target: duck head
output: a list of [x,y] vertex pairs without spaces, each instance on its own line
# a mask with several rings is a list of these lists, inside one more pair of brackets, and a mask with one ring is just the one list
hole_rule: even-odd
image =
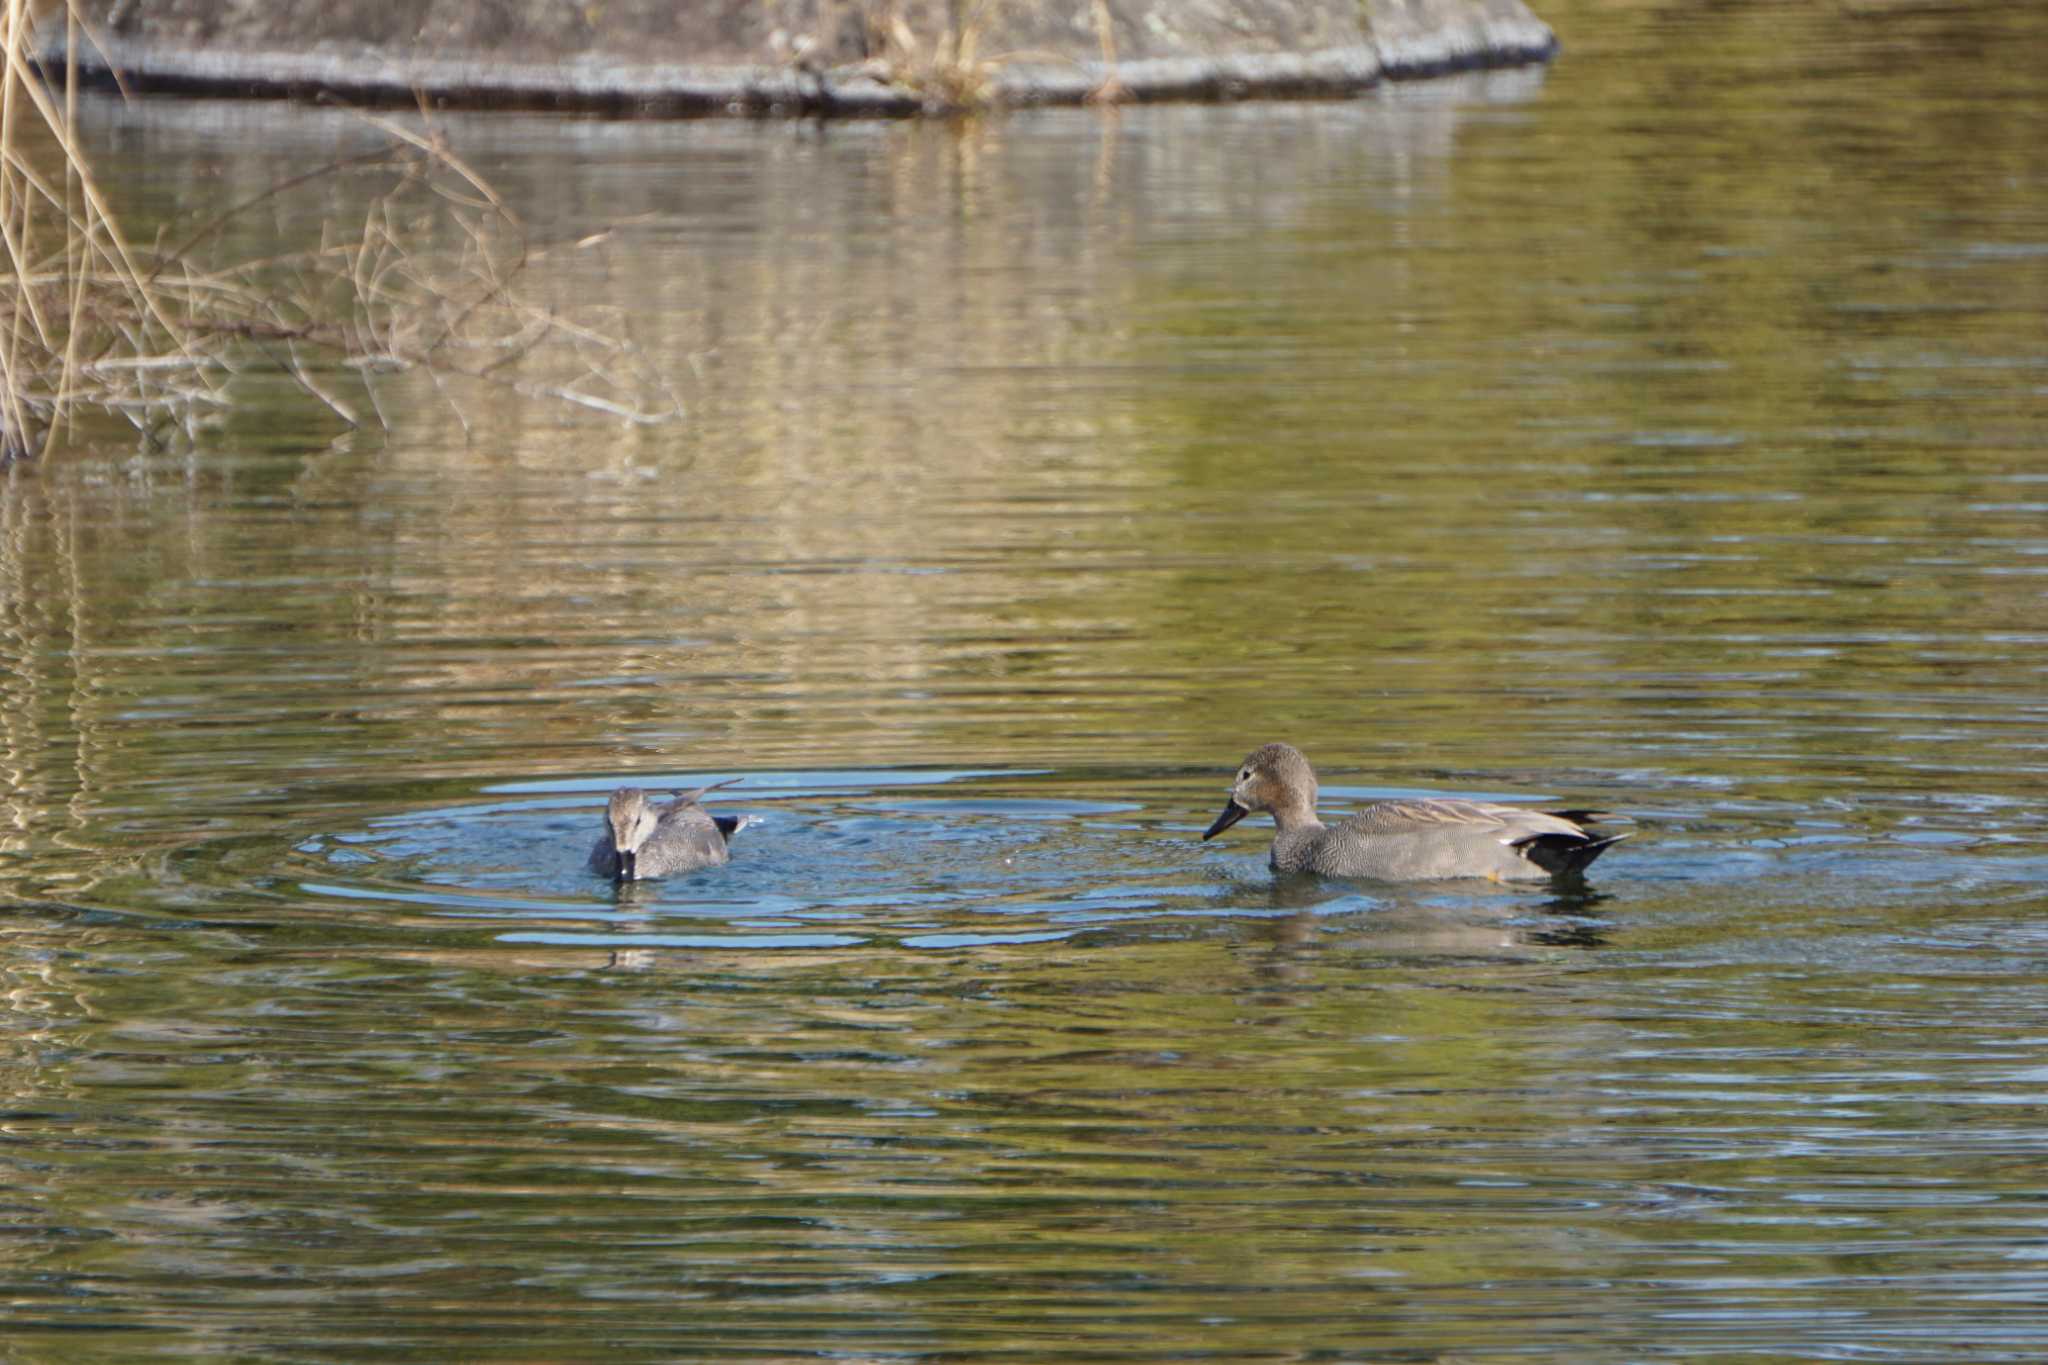
[[608,801],[607,822],[617,862],[616,879],[620,881],[636,880],[636,853],[653,834],[658,822],[658,816],[643,790],[629,787],[615,790]]
[[1272,811],[1283,825],[1302,818],[1313,820],[1318,788],[1311,766],[1299,751],[1284,743],[1268,743],[1251,752],[1237,771],[1225,809],[1201,837],[1205,840],[1213,838],[1249,814],[1259,811]]

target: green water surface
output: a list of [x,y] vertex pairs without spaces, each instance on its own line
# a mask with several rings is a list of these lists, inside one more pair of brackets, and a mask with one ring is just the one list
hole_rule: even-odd
[[[1553,68],[1424,83],[1352,102],[1030,113],[955,126],[445,117],[440,126],[528,225],[534,298],[631,342],[682,418],[634,427],[511,385],[376,379],[391,431],[353,430],[288,383],[251,374],[216,424],[157,444],[107,426],[0,476],[0,1346],[10,1358],[1004,1361],[2039,1360],[2048,1341],[2048,23],[2031,4],[1565,4]],[[1200,843],[1244,751],[1282,737],[1310,754],[1332,810],[1418,792],[1601,805],[1638,822],[1581,893],[1273,881],[1258,821]],[[145,240],[378,138],[337,109],[158,101],[87,109],[101,173]],[[727,869],[619,891],[581,872],[606,789],[737,777],[721,808],[755,815]],[[264,206],[225,244],[251,256],[303,246],[375,189],[359,179]]]

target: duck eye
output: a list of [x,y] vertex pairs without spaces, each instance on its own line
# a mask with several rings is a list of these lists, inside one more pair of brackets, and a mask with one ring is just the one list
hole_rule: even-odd
[[1240,771],[1239,778],[1240,781],[1248,781],[1251,775],[1250,770],[1248,767]]

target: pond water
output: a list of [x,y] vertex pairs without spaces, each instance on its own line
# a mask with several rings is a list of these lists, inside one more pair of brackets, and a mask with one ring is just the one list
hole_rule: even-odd
[[[1429,83],[1353,102],[1044,113],[949,127],[448,117],[441,126],[530,228],[530,288],[631,338],[684,417],[636,428],[503,387],[381,381],[390,435],[351,431],[290,385],[250,378],[218,425],[158,447],[106,432],[0,478],[0,1319],[11,1358],[1130,1360],[2040,1359],[2048,1340],[2048,151],[2048,17],[2031,5],[1598,6],[1546,8],[1566,47],[1553,69]],[[1310,754],[1333,811],[1408,792],[1599,805],[1638,822],[1581,891],[1274,881],[1262,818],[1200,843],[1244,752],[1279,737]],[[88,110],[100,165],[139,237],[189,224],[377,136],[329,109],[165,101]],[[581,871],[607,789],[729,779],[716,808],[755,816],[724,869],[616,890]],[[363,209],[338,190],[267,205],[235,230],[254,256]]]

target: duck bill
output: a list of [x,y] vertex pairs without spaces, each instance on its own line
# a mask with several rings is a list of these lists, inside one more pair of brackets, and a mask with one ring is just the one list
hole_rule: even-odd
[[622,882],[637,880],[637,853],[632,850],[617,850],[617,870],[615,880]]
[[1214,822],[1201,836],[1204,841],[1213,838],[1239,821],[1249,814],[1249,810],[1232,798]]

